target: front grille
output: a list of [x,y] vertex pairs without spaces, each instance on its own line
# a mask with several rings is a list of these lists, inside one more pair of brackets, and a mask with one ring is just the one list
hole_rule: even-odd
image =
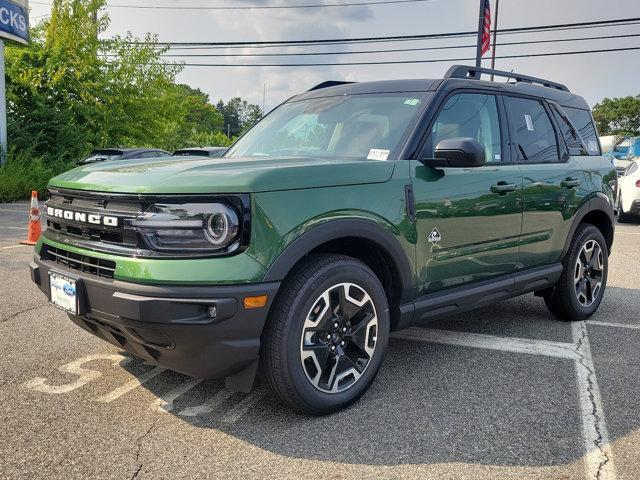
[[[248,194],[221,195],[196,194],[192,195],[144,195],[86,191],[54,188],[49,188],[50,198],[45,204],[47,227],[42,237],[60,244],[69,245],[86,250],[128,257],[178,258],[197,258],[234,255],[245,252],[250,240],[250,198]],[[241,229],[239,235],[240,247],[206,254],[196,254],[187,251],[176,253],[153,251],[131,222],[147,211],[154,204],[194,203],[225,203],[239,212]]]
[[72,238],[82,242],[90,242],[131,249],[137,249],[144,248],[144,244],[134,228],[129,225],[130,220],[136,217],[146,210],[149,204],[134,196],[126,199],[98,195],[90,192],[65,191],[52,189],[50,199],[46,202],[45,211],[76,213],[88,216],[93,214],[99,218],[107,216],[118,220],[118,226],[112,226],[101,224],[93,224],[86,221],[79,221],[75,218],[63,218],[47,213],[47,228],[50,232]]
[[45,244],[42,249],[41,254],[41,258],[55,263],[61,266],[84,273],[94,275],[99,277],[113,279],[116,267],[116,262],[110,260],[106,260],[86,255],[68,251]]

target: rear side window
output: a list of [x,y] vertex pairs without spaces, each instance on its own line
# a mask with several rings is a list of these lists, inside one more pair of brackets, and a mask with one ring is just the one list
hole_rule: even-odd
[[523,161],[537,163],[559,162],[559,154],[555,130],[544,106],[540,101],[529,99],[513,97],[505,97],[509,112],[511,125],[519,157]]
[[556,107],[556,105],[552,105],[551,108],[557,123],[560,127],[561,133],[566,143],[570,155],[586,156],[590,154],[585,143],[564,112]]
[[590,111],[567,107],[562,107],[569,119],[584,141],[588,149],[590,155],[596,156],[601,155],[601,153],[596,131]]
[[636,163],[632,163],[627,169],[625,175],[630,175],[634,173],[638,168],[638,164]]

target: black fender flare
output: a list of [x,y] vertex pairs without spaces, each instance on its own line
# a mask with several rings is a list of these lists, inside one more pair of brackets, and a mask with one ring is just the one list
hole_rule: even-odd
[[400,304],[412,302],[415,291],[415,282],[414,271],[410,260],[395,235],[375,221],[364,219],[337,219],[322,223],[305,232],[288,245],[268,269],[263,280],[265,282],[282,281],[294,266],[307,254],[324,243],[342,238],[360,238],[375,243],[385,252],[387,257],[393,264],[391,265],[400,281]]
[[569,232],[565,241],[565,245],[561,254],[559,261],[562,261],[568,252],[575,232],[578,226],[587,215],[595,211],[599,211],[605,214],[609,220],[612,231],[615,231],[615,216],[613,207],[607,197],[603,193],[598,193],[597,195],[584,202],[574,216]]

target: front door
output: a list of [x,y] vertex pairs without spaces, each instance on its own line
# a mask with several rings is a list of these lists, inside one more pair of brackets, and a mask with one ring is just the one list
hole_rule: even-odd
[[421,156],[433,156],[433,150],[439,141],[447,138],[468,137],[476,139],[484,146],[486,153],[486,165],[474,168],[435,168],[423,165],[417,161],[411,161],[412,181],[416,205],[417,241],[416,259],[419,295],[426,295],[437,291],[493,278],[515,272],[518,256],[518,247],[522,218],[521,206],[522,182],[519,166],[509,162],[504,110],[499,98],[490,93],[453,93],[445,101],[431,126],[429,135]]

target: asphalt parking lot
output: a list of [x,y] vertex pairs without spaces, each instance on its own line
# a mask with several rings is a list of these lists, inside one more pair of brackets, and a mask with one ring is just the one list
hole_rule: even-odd
[[370,391],[354,406],[330,417],[307,418],[291,413],[259,389],[248,395],[229,393],[216,381],[200,381],[146,364],[80,330],[47,301],[29,279],[28,266],[33,248],[15,245],[26,235],[27,204],[0,205],[0,466],[0,478],[90,478],[95,479],[172,478],[301,478],[346,479],[350,478],[527,479],[638,479],[640,470],[640,225],[619,225],[610,264],[609,285],[601,308],[590,321],[573,324],[558,322],[549,315],[541,300],[530,295],[435,323],[427,329],[410,329],[393,335],[384,365]]

